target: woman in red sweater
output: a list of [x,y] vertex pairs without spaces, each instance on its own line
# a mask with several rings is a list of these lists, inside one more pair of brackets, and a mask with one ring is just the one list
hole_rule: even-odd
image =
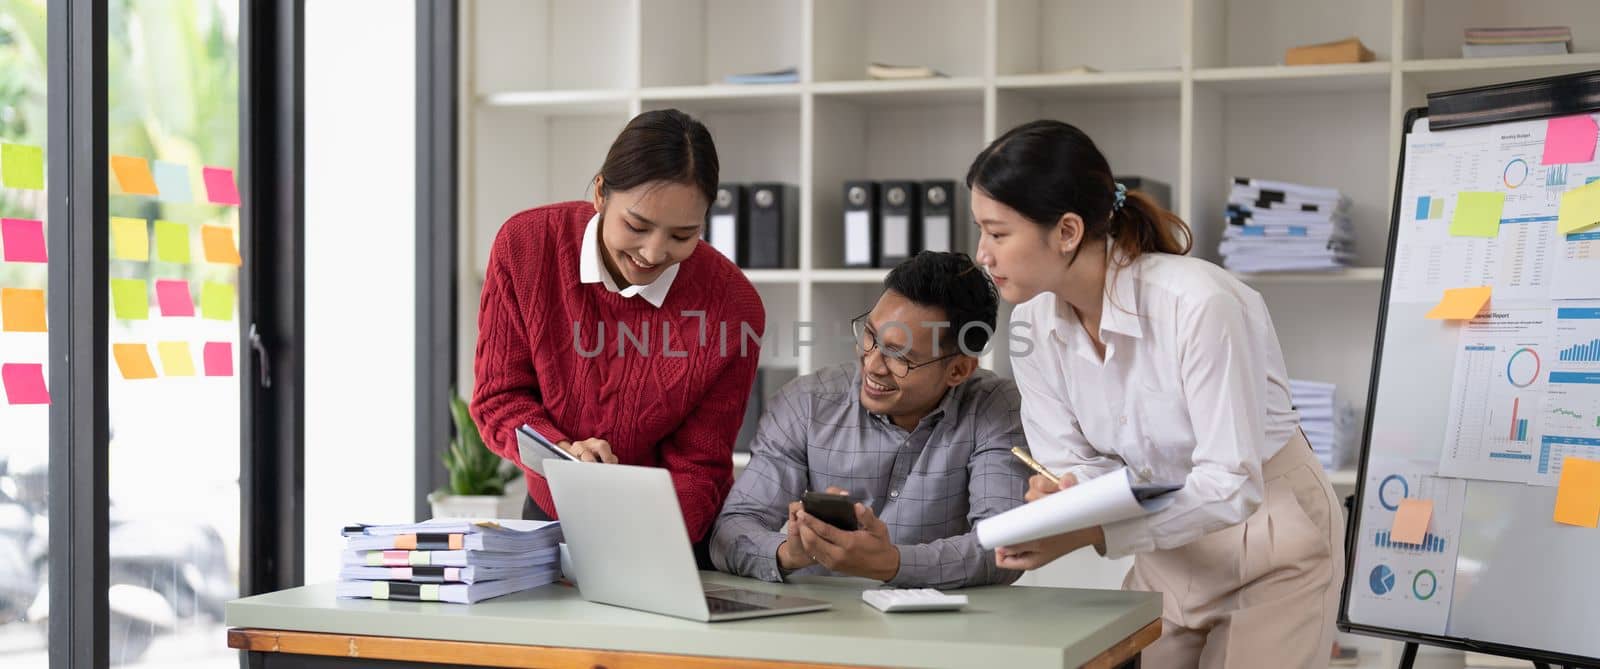
[[[515,430],[525,423],[584,460],[664,467],[670,471],[690,538],[700,547],[732,484],[732,451],[757,366],[765,316],[759,295],[737,266],[699,238],[718,183],[718,160],[711,136],[702,124],[678,110],[658,110],[635,116],[615,139],[595,180],[593,201],[552,204],[514,214],[501,228],[492,248],[481,298],[472,413],[490,449],[520,465]],[[543,477],[523,467],[529,491],[524,517],[554,519],[558,515]]]

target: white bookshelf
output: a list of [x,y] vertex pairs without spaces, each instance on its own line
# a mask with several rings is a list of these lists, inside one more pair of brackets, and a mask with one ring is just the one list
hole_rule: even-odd
[[[470,384],[478,286],[497,227],[515,210],[589,195],[587,187],[617,130],[639,111],[677,106],[706,122],[717,142],[725,182],[784,181],[800,186],[800,264],[796,268],[748,273],[767,301],[768,331],[780,334],[762,364],[805,372],[849,359],[848,349],[826,343],[794,351],[794,323],[842,324],[870,305],[887,270],[843,269],[840,225],[842,181],[855,178],[960,179],[977,151],[1006,129],[1034,118],[1057,118],[1085,128],[1118,173],[1145,175],[1171,184],[1174,210],[1196,229],[1196,255],[1214,260],[1229,179],[1237,174],[1336,186],[1353,197],[1358,267],[1340,273],[1241,275],[1267,297],[1293,377],[1337,382],[1343,400],[1364,408],[1403,114],[1429,92],[1600,68],[1600,3],[1578,0],[1132,0],[1114,3],[1097,0],[477,0],[464,3],[462,145],[462,384]],[[1462,28],[1481,25],[1572,25],[1576,54],[1561,57],[1458,59]],[[1280,66],[1285,48],[1354,35],[1377,55],[1371,63],[1292,67]],[[865,67],[871,61],[930,65],[950,77],[915,81],[867,81]],[[719,83],[725,74],[792,67],[801,73],[795,84],[735,86]],[[984,364],[1009,374],[1008,358],[998,349]],[[1061,74],[1080,65],[1100,72]]]

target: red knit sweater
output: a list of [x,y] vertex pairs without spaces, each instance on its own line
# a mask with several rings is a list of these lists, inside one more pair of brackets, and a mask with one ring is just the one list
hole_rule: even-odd
[[[580,254],[596,252],[580,248],[586,225],[595,212],[588,202],[568,202],[519,212],[505,223],[492,246],[481,302],[471,412],[491,450],[520,465],[515,430],[525,422],[557,442],[599,438],[608,441],[622,464],[666,467],[670,472],[691,540],[698,541],[708,532],[732,483],[732,451],[759,360],[759,342],[740,335],[746,322],[759,338],[764,332],[764,310],[758,293],[735,265],[703,241],[684,262],[659,309],[640,297],[625,298],[599,284],[579,283]],[[545,479],[523,466],[531,498],[545,513],[558,517]]]

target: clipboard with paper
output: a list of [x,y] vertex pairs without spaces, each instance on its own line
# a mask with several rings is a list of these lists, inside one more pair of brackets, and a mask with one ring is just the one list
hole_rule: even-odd
[[1183,485],[1134,485],[1131,473],[1127,468],[1122,468],[979,522],[976,528],[979,543],[985,550],[1014,545],[1085,528],[1152,514],[1164,509],[1174,501],[1174,492],[1181,489]]

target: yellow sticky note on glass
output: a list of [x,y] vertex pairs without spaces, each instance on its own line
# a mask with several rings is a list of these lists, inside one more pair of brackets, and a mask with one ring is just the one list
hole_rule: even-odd
[[117,318],[125,320],[147,320],[149,316],[149,295],[146,281],[138,279],[111,279],[111,290],[114,313]]
[[1433,508],[1433,501],[1428,499],[1406,498],[1401,501],[1392,523],[1390,535],[1391,541],[1405,544],[1420,545],[1424,543]]
[[189,263],[191,259],[189,227],[185,224],[158,220],[154,223],[157,249],[157,259],[163,262],[178,263]]
[[231,229],[227,227],[206,225],[201,228],[202,244],[206,262],[238,266],[242,265],[242,260],[233,239],[233,234]]
[[157,374],[147,346],[143,344],[112,344],[113,356],[123,378],[131,380],[156,378]]
[[119,217],[111,217],[112,257],[120,260],[149,261],[149,235],[146,221],[142,219]]
[[234,287],[230,284],[208,281],[203,284],[201,296],[201,308],[203,318],[214,320],[233,320],[235,293]]
[[159,356],[161,360],[163,374],[168,377],[185,376],[195,376],[196,369],[188,342],[158,342],[157,347]]
[[27,289],[5,288],[0,290],[0,331],[11,332],[46,332],[46,314],[45,291],[41,289]]
[[1554,512],[1554,522],[1593,528],[1600,524],[1600,462],[1570,456],[1563,459]]
[[1499,192],[1459,192],[1457,197],[1449,231],[1451,235],[1493,238],[1498,236],[1505,195]]
[[1595,181],[1584,186],[1567,191],[1562,195],[1558,211],[1558,234],[1566,234],[1590,227],[1600,222],[1600,181]]
[[1426,314],[1426,319],[1443,320],[1468,320],[1474,318],[1488,301],[1492,291],[1492,286],[1479,286],[1481,287],[1447,289],[1441,301]]
[[158,196],[159,191],[147,160],[142,158],[118,155],[111,155],[110,159],[112,171],[123,194]]
[[19,189],[42,190],[44,186],[44,173],[43,169],[44,153],[42,147],[7,143],[0,143],[0,182],[7,188]]

